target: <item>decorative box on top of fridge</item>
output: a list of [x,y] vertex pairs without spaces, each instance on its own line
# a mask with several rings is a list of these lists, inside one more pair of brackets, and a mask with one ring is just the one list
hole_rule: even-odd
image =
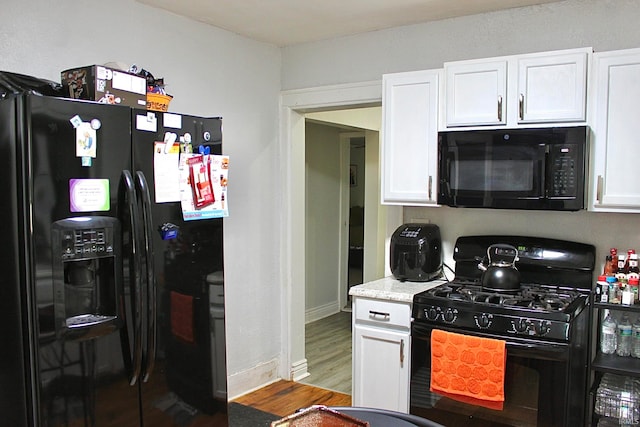
[[116,104],[139,108],[146,108],[147,102],[146,96],[147,92],[145,78],[131,73],[100,65],[93,65],[69,69],[62,72],[61,77],[65,95],[70,98],[88,100],[109,104]]

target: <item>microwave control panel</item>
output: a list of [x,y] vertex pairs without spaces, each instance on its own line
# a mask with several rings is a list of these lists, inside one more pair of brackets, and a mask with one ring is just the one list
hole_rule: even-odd
[[581,147],[571,144],[565,144],[561,145],[551,145],[549,154],[550,180],[550,185],[546,186],[549,192],[548,197],[555,198],[571,198],[576,197],[579,193],[578,183],[581,182],[581,176],[584,172],[584,167],[577,162],[580,157],[578,151]]

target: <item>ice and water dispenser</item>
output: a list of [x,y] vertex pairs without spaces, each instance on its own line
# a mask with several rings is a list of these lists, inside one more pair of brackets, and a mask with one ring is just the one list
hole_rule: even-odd
[[95,216],[69,218],[57,221],[52,226],[52,235],[54,290],[54,308],[57,334],[60,338],[76,340],[90,339],[110,334],[120,327],[123,320],[121,311],[122,289],[122,267],[120,225],[118,219],[110,217]]

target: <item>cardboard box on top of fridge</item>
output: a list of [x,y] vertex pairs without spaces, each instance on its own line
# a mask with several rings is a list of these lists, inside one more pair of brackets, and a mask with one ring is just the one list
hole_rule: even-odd
[[61,76],[64,92],[68,98],[89,100],[109,104],[116,104],[140,108],[146,108],[146,79],[140,76],[105,66],[97,65],[91,65],[62,71]]

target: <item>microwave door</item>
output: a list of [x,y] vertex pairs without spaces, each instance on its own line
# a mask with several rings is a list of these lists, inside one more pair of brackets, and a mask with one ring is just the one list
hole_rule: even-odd
[[541,144],[515,144],[498,140],[490,143],[486,141],[465,143],[459,141],[454,145],[450,145],[441,154],[443,177],[440,195],[443,203],[452,206],[517,208],[528,200],[538,200],[545,197],[545,146]]
[[546,150],[544,144],[510,144],[502,142],[492,144],[492,154],[486,158],[487,169],[485,177],[488,182],[486,191],[489,195],[492,202],[496,207],[520,207],[521,202],[536,201],[545,198],[545,176]]

